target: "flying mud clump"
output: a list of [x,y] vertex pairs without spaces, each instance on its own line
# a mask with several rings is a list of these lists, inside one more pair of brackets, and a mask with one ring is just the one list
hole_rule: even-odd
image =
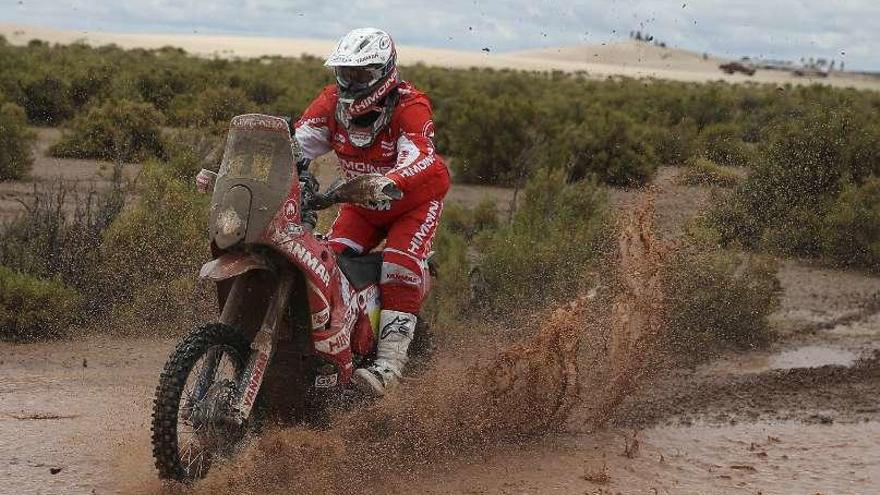
[[665,251],[651,234],[652,201],[648,200],[620,221],[617,257],[607,290],[594,291],[542,316],[540,330],[531,338],[505,349],[487,362],[465,368],[457,356],[439,356],[437,365],[381,402],[370,407],[338,414],[328,430],[316,431],[303,428],[279,429],[267,432],[251,444],[242,455],[216,470],[190,492],[207,494],[368,493],[381,486],[383,491],[395,491],[425,472],[445,468],[496,447],[559,429],[575,418],[580,422],[602,422],[635,386],[663,325],[663,298],[660,282]]

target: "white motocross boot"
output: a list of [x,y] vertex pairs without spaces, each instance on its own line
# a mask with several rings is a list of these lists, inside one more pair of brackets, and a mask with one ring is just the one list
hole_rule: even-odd
[[357,369],[354,373],[352,381],[362,392],[381,397],[401,379],[403,369],[408,360],[407,351],[412,340],[416,324],[416,316],[410,313],[387,310],[382,310],[380,320],[380,333],[377,348],[377,356],[375,362],[368,367]]

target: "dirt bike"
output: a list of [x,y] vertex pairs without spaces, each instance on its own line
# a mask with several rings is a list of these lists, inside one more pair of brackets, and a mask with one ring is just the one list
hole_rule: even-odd
[[[322,194],[306,163],[296,164],[289,126],[285,119],[250,113],[235,117],[231,122],[223,157],[213,191],[209,229],[213,258],[200,269],[200,277],[217,283],[220,321],[197,328],[178,344],[168,359],[156,390],[152,426],[153,451],[160,478],[185,481],[203,478],[216,458],[232,455],[246,435],[267,420],[298,421],[313,404],[337,391],[348,391],[353,370],[375,353],[380,308],[379,291],[381,252],[357,257],[337,256],[323,238],[313,232],[317,218],[316,211],[338,203],[352,202],[363,194],[364,182],[358,178],[341,182]],[[389,197],[400,198],[400,192],[392,185],[383,190]],[[424,323],[419,323],[415,339],[425,334]],[[426,263],[424,280],[430,279]]]

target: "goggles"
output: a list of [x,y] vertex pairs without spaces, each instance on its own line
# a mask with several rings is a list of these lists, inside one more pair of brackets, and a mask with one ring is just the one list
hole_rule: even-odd
[[375,66],[355,67],[341,66],[335,68],[337,82],[341,88],[355,92],[365,90],[369,88],[381,79],[384,75],[384,71],[382,66]]

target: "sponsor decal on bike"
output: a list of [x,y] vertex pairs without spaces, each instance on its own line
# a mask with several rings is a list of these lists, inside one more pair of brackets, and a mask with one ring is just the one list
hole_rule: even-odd
[[270,238],[273,243],[279,246],[281,246],[297,238],[302,236],[305,230],[301,225],[291,221],[287,221],[280,226],[281,227],[272,226],[270,232]]
[[231,128],[250,130],[260,130],[281,131],[288,132],[288,125],[283,119],[263,115],[253,114],[249,114],[234,117],[231,123]]
[[285,219],[289,221],[295,221],[298,210],[298,199],[288,199],[283,205],[283,214]]
[[330,316],[329,308],[325,308],[318,312],[311,314],[311,324],[313,330],[323,329],[329,320]]
[[315,255],[299,242],[291,242],[285,245],[286,250],[297,259],[313,273],[316,277],[322,281],[325,286],[329,285],[330,275],[326,268]]
[[268,355],[261,351],[257,356],[255,363],[253,372],[250,378],[243,403],[246,409],[242,413],[248,413],[252,407],[259,391],[263,376],[268,363]]
[[431,201],[429,207],[426,218],[412,238],[408,250],[412,255],[420,256],[423,247],[437,225],[438,218],[442,208],[440,201]]
[[284,227],[284,233],[289,237],[298,237],[302,235],[305,230],[303,226],[293,222],[288,222]]

